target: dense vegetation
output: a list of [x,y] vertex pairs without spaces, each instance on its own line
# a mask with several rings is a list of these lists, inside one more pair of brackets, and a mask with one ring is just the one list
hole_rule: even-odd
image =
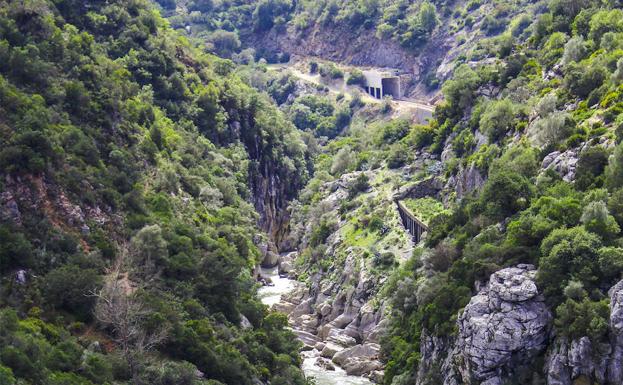
[[[337,281],[346,263],[368,271],[377,283],[367,296],[389,301],[389,331],[382,343],[386,385],[412,384],[420,359],[420,342],[423,334],[450,340],[456,335],[456,317],[475,292],[475,283],[504,267],[525,263],[537,265],[537,284],[554,313],[556,334],[568,338],[587,336],[596,344],[608,338],[608,290],[623,274],[623,15],[620,1],[557,0],[526,2],[422,1],[157,0],[166,20],[145,0],[120,1],[30,0],[0,2],[0,384],[255,384],[304,384],[296,340],[283,315],[268,312],[256,297],[252,271],[262,258],[259,246],[267,237],[259,229],[268,210],[282,211],[292,198],[293,227],[286,242],[300,246],[299,278],[304,281],[320,272]],[[342,29],[395,41],[409,51],[422,47],[436,31],[471,31],[475,25],[487,38],[471,42],[467,51],[455,58],[453,76],[442,85],[444,98],[429,125],[415,125],[409,119],[392,117],[391,103],[365,106],[358,96],[333,95],[321,87],[301,86],[292,75],[269,71],[261,57],[271,62],[289,61],[289,53],[247,49],[246,38],[273,33],[310,34],[315,28]],[[480,188],[462,197],[445,190],[445,206],[433,197],[404,201],[430,227],[425,243],[403,258],[410,246],[393,205],[395,192],[430,177],[457,181],[469,170],[486,180]],[[310,69],[328,80],[346,77],[333,63],[312,63]],[[517,368],[516,383],[541,383],[540,367]],[[188,25],[191,35],[205,39],[205,52],[181,35]],[[547,169],[553,151],[574,162]],[[347,84],[361,84],[362,72],[351,71]]]
[[141,0],[116,1],[31,0],[0,2],[0,189],[3,203],[0,219],[0,383],[5,384],[201,384],[253,384],[259,380],[276,384],[303,384],[298,347],[283,315],[269,314],[256,297],[251,271],[261,258],[257,245],[261,237],[253,202],[263,202],[263,180],[287,181],[284,194],[294,194],[307,177],[306,147],[295,129],[266,97],[243,83],[233,71],[233,63],[200,53],[170,28],[149,3]]
[[487,2],[476,0],[465,2],[457,2],[453,0],[400,1],[356,0],[339,1],[333,0],[312,1],[270,0],[253,1],[249,0],[223,1],[201,0],[160,0],[163,12],[168,15],[173,27],[202,38],[213,51],[246,65],[250,60],[263,58],[270,62],[288,62],[290,53],[280,51],[276,48],[253,44],[257,38],[272,33],[279,35],[289,34],[301,38],[313,35],[315,31],[345,34],[354,40],[369,35],[388,42],[395,42],[407,51],[414,54],[428,42],[436,31],[442,29],[450,33],[473,31],[485,36],[499,35],[508,24],[512,25],[513,34],[521,34],[530,22],[528,15],[520,12],[522,6],[532,6],[533,1],[520,1],[516,9],[505,1]]
[[[621,276],[623,265],[621,202],[623,195],[621,130],[622,126],[621,72],[623,64],[621,12],[617,3],[568,0],[551,0],[545,12],[536,15],[521,34],[514,33],[512,23],[500,37],[481,41],[472,51],[472,59],[490,59],[489,64],[477,66],[460,65],[443,87],[445,101],[436,111],[429,150],[438,153],[451,146],[454,155],[446,161],[445,175],[452,176],[472,166],[488,177],[481,190],[460,200],[451,211],[432,218],[425,247],[416,251],[412,259],[398,270],[386,290],[394,293],[391,331],[384,345],[388,361],[385,382],[389,384],[411,383],[418,365],[421,333],[450,339],[456,332],[456,316],[474,293],[474,282],[486,279],[495,270],[520,263],[530,263],[538,266],[537,281],[555,315],[555,326],[559,335],[571,338],[587,336],[597,343],[607,337],[609,317],[607,291]],[[576,171],[568,177],[569,167],[543,170],[543,159],[553,151],[578,155]],[[540,368],[518,368],[516,380],[520,383],[539,381]],[[483,90],[496,89],[493,98]],[[475,139],[482,134],[487,138],[485,142]]]

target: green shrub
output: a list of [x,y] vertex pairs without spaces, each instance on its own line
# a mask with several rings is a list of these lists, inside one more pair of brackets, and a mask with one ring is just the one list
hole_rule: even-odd
[[482,189],[481,202],[486,209],[486,213],[491,217],[501,219],[508,217],[529,206],[530,199],[534,196],[535,192],[533,184],[525,177],[510,170],[498,170],[492,173]]
[[351,199],[357,196],[359,193],[364,192],[369,189],[370,185],[368,176],[364,173],[360,173],[354,181],[352,181],[348,187],[349,194],[349,198]]
[[576,177],[575,186],[581,190],[585,190],[591,187],[601,187],[603,180],[596,180],[596,178],[602,175],[608,162],[608,153],[602,146],[595,146],[597,147],[592,147],[581,153],[576,169]]
[[500,101],[495,101],[488,105],[480,120],[480,130],[487,135],[492,143],[493,142],[502,139],[505,134],[514,128],[515,108],[512,102],[506,98]]
[[346,81],[348,85],[358,85],[363,86],[365,82],[365,78],[362,71],[355,69],[350,72],[347,81]]
[[581,218],[581,221],[586,229],[591,232],[599,235],[604,239],[608,240],[613,238],[620,232],[620,228],[613,216],[611,216],[606,205],[603,201],[595,201],[589,203],[585,208]]
[[556,308],[556,313],[555,326],[559,333],[572,339],[575,339],[587,336],[595,343],[601,342],[607,336],[609,316],[610,315],[608,302],[605,300],[594,302],[586,298],[579,301],[569,299],[565,302]]
[[83,321],[90,320],[92,316],[92,310],[96,299],[91,295],[101,284],[101,278],[98,272],[93,269],[83,269],[75,265],[66,265],[51,271],[43,279],[44,296],[48,304],[56,308],[65,310],[74,313],[78,319]]
[[582,283],[589,292],[598,282],[599,273],[598,254],[602,242],[596,234],[590,233],[582,227],[555,229],[541,244],[542,257],[539,263],[539,268],[537,276],[537,282],[550,303],[557,305],[563,302],[563,290],[572,278]]

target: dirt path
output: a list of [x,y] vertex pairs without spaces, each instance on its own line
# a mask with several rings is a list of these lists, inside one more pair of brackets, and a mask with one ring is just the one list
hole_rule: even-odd
[[[359,94],[360,97],[364,102],[378,104],[383,103],[383,100],[377,99],[369,95],[360,86],[351,86],[347,85],[344,79],[337,79],[333,81],[324,79],[318,74],[312,74],[306,71],[307,63],[303,62],[279,64],[272,64],[267,66],[268,70],[277,72],[288,71],[296,77],[306,82],[325,87],[333,94],[343,94],[349,100],[353,98],[355,94]],[[397,115],[402,115],[406,114],[411,115],[419,122],[423,123],[432,117],[435,106],[422,101],[410,99],[391,100],[392,108]]]

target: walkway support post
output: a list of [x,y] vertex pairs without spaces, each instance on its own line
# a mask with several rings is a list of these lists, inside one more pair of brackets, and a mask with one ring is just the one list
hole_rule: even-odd
[[395,202],[397,206],[399,214],[404,226],[411,235],[414,243],[416,244],[420,242],[423,233],[428,231],[428,226],[421,221],[406,208],[402,202],[396,200]]

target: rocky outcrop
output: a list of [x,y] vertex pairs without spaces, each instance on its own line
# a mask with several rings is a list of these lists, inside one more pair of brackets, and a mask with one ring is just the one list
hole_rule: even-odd
[[449,192],[453,191],[456,192],[456,198],[460,199],[469,193],[475,190],[479,190],[484,184],[486,180],[474,162],[472,163],[466,167],[461,166],[457,174],[450,177],[445,185],[444,190]]
[[484,384],[488,385],[501,384],[503,380],[511,377],[517,368],[531,363],[533,358],[545,349],[547,345],[552,316],[537,288],[534,279],[536,272],[532,265],[519,265],[498,271],[491,276],[488,283],[471,299],[458,321],[459,331],[451,357],[445,364],[447,373],[446,384]]
[[547,376],[548,385],[573,385],[577,383],[597,383],[609,385],[616,385],[623,384],[623,280],[609,290],[610,300],[610,340],[606,343],[595,344],[588,337],[584,337],[570,341],[563,337],[559,337],[554,340],[548,352],[545,369]]
[[545,170],[549,169],[553,170],[561,176],[564,181],[569,182],[575,179],[576,167],[579,157],[578,149],[570,149],[564,152],[555,151],[547,155],[543,160],[541,166]]
[[279,262],[280,256],[276,247],[272,240],[267,240],[259,234],[254,238],[254,242],[257,246],[262,256],[261,266],[265,268],[271,268],[277,266]]
[[[72,201],[72,196],[68,193],[58,184],[44,176],[6,176],[4,182],[4,190],[0,194],[0,220],[10,222],[21,227],[24,218],[33,213],[44,214],[52,226],[79,235],[88,235],[90,231],[88,223],[93,223],[100,227],[109,225],[113,228],[118,228],[124,220],[118,215],[113,215],[111,207],[103,205],[100,207],[95,205],[90,206]],[[82,187],[86,191],[94,191],[94,187],[84,180]]]
[[416,199],[430,196],[434,197],[438,196],[442,189],[443,185],[440,179],[435,177],[431,177],[423,180],[414,184],[408,185],[401,188],[398,191],[394,196],[394,200],[402,200],[408,198]]
[[611,311],[610,318],[610,324],[612,351],[608,368],[608,378],[612,384],[623,384],[623,280],[621,280],[609,291],[610,299],[610,307]]
[[360,376],[364,374],[368,374],[382,368],[382,366],[378,359],[380,348],[379,344],[371,343],[366,343],[364,344],[356,345],[342,350],[338,352],[333,356],[332,361],[344,368],[347,374]]
[[[535,268],[530,265],[519,265],[515,267],[503,269],[493,274],[486,285],[468,303],[458,320],[459,332],[455,338],[442,338],[429,335],[425,330],[422,334],[420,348],[421,358],[415,384],[429,384],[431,378],[436,378],[437,383],[447,385],[501,385],[511,378],[516,380],[518,371],[544,373],[547,385],[566,385],[589,384],[616,385],[623,384],[623,279],[609,290],[610,304],[609,341],[596,344],[587,337],[569,340],[561,336],[555,337],[551,331],[552,315],[539,293],[534,280]],[[537,363],[543,355],[545,359],[542,369]]]
[[574,385],[576,380],[583,379],[587,380],[593,379],[599,383],[620,384],[620,382],[615,383],[606,381],[607,364],[609,359],[610,347],[608,344],[602,344],[595,346],[588,337],[583,337],[570,342],[564,338],[556,338],[550,348],[546,364],[547,370],[547,380],[549,385]]
[[425,384],[428,378],[437,375],[438,377],[441,368],[445,366],[447,368],[450,366],[448,361],[449,357],[448,352],[452,349],[453,341],[448,341],[448,339],[438,337],[431,335],[425,330],[423,329],[420,344],[420,350],[421,360],[418,369],[416,379],[416,384]]

